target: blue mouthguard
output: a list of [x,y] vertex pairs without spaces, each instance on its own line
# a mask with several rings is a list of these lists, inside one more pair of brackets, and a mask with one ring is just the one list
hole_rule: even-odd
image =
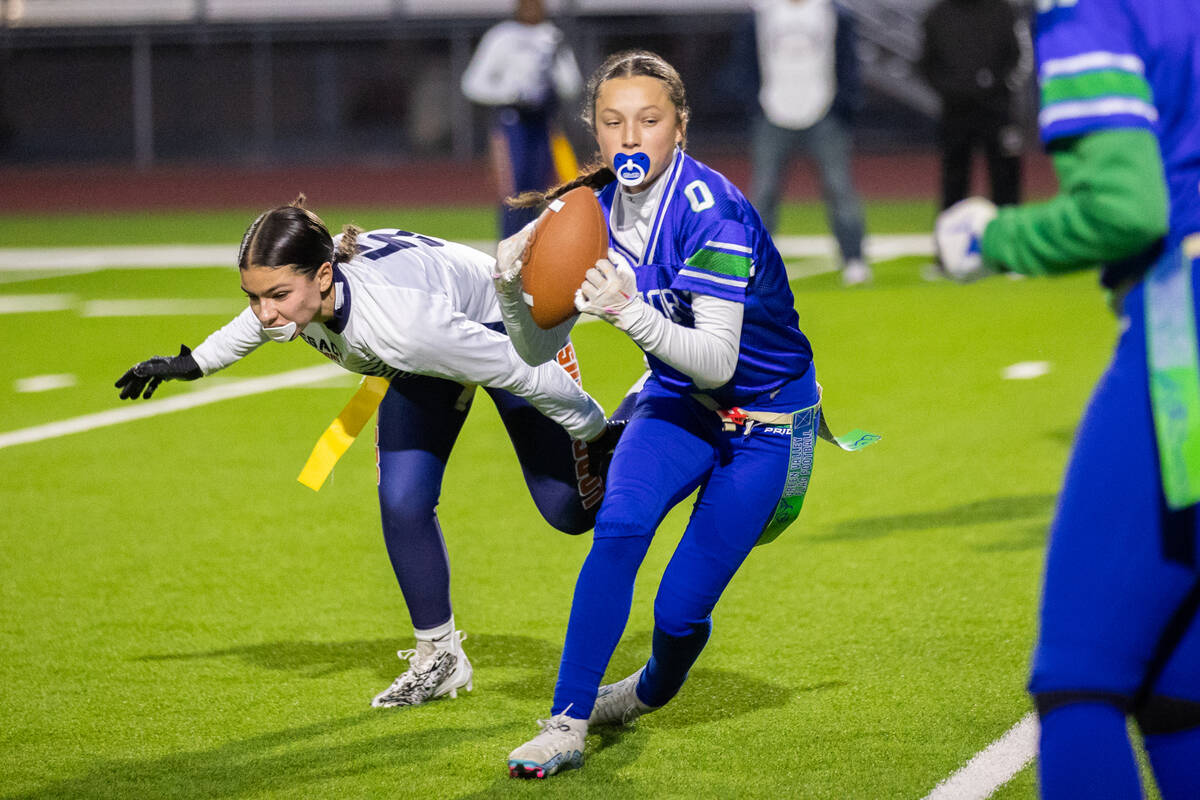
[[650,166],[650,157],[641,151],[630,154],[619,153],[614,156],[613,163],[613,170],[619,182],[623,185],[630,187],[635,187],[643,183],[647,178]]

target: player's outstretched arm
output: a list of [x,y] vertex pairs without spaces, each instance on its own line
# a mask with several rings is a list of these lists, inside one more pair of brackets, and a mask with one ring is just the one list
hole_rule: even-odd
[[186,345],[181,345],[178,356],[154,356],[131,367],[114,384],[120,391],[120,399],[135,399],[140,396],[148,400],[163,380],[194,380],[204,376],[202,371]]
[[1097,132],[1062,143],[1054,152],[1054,164],[1061,188],[1059,194],[1048,201],[998,209],[979,197],[966,200],[941,213],[935,230],[940,262],[952,278],[969,279],[991,271],[1011,271],[1034,275],[1065,273],[1136,255],[1153,244],[1167,232],[1167,195],[1158,143],[1150,131],[1131,129]]

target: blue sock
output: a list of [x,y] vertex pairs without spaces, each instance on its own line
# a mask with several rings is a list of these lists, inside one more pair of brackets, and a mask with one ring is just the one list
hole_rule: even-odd
[[1145,743],[1159,790],[1164,800],[1175,800],[1179,798],[1200,798],[1200,727],[1174,733],[1145,736]]
[[711,619],[693,626],[693,631],[683,636],[672,636],[655,625],[652,641],[652,654],[640,679],[636,690],[638,698],[644,703],[652,707],[663,706],[675,696],[687,678],[690,669],[708,641],[712,627]]
[[1044,800],[1063,800],[1081,798],[1092,800],[1123,800],[1142,797],[1139,773],[1128,736],[1124,711],[1114,705],[1098,702],[1080,702],[1062,706],[1049,712],[1042,718],[1039,759],[1040,794]]

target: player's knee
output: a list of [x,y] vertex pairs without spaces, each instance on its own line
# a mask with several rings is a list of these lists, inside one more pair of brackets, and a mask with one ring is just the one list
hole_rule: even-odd
[[711,629],[711,604],[690,601],[676,593],[666,591],[661,586],[654,603],[654,618],[656,628],[673,637],[688,637],[703,631],[706,638]]
[[588,571],[597,570],[599,575],[610,576],[627,576],[631,583],[648,550],[649,540],[635,537],[607,537],[594,539],[584,567]]
[[699,620],[690,620],[680,616],[676,616],[671,613],[660,613],[656,605],[654,620],[656,629],[669,636],[677,639],[698,637],[706,641],[711,634],[712,626],[711,617]]
[[1033,696],[1039,716],[1043,718],[1058,709],[1077,704],[1100,704],[1112,706],[1124,714],[1129,713],[1132,699],[1125,695],[1110,692],[1087,690],[1056,690],[1050,691],[1034,692]]
[[596,535],[637,536],[651,536],[659,523],[659,515],[665,503],[661,487],[649,480],[622,480],[609,482],[596,519]]
[[540,509],[545,520],[557,531],[573,536],[582,534],[592,529],[595,522],[595,516],[594,512],[582,508],[576,503],[566,503],[553,507]]
[[574,487],[535,484],[530,487],[535,504],[543,518],[557,531],[571,535],[581,534],[591,529],[595,522],[598,502],[589,508]]
[[1194,729],[1200,728],[1200,702],[1159,695],[1149,695],[1134,711],[1135,718],[1143,734],[1148,736],[1178,733]]
[[656,525],[656,520],[648,519],[646,515],[637,513],[636,508],[630,509],[624,504],[612,502],[611,497],[606,497],[596,517],[595,524],[597,538],[613,537],[618,538],[648,538],[653,535]]
[[394,482],[381,484],[379,490],[380,513],[385,526],[416,527],[429,524],[434,520],[437,501],[437,497],[429,497],[410,486]]

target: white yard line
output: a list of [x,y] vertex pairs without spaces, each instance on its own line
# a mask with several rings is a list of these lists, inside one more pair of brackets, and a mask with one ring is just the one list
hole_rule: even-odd
[[14,390],[19,393],[34,393],[74,387],[79,382],[74,374],[64,373],[57,374],[46,374],[17,379],[14,383]]
[[74,295],[68,294],[21,294],[17,295],[0,295],[0,314],[67,311],[73,309],[77,301]]
[[72,294],[0,294],[0,314],[43,313],[47,312],[74,311],[83,317],[124,317],[210,315],[232,317],[245,307],[245,300],[232,295],[221,298],[166,298],[110,299],[84,301]]
[[999,738],[977,754],[964,767],[939,783],[923,800],[985,800],[1022,770],[1036,755],[1039,730],[1039,724],[1035,714],[1031,712]]
[[112,425],[192,408],[225,400],[273,391],[278,389],[300,387],[346,375],[346,371],[330,363],[258,378],[244,379],[189,393],[151,401],[133,401],[132,405],[0,434],[0,448],[41,441]]
[[239,300],[235,295],[230,297],[214,299],[176,298],[93,300],[85,302],[80,309],[80,315],[84,317],[124,317],[201,315],[236,316],[246,305],[245,299]]
[[123,246],[36,248],[0,248],[0,271],[55,272],[65,270],[91,270],[111,268],[170,268],[232,266],[236,263],[237,245],[164,245],[160,246]]
[[[149,269],[178,268],[231,267],[236,263],[237,245],[147,245],[140,246],[65,247],[57,248],[0,248],[0,272],[53,273],[119,268]],[[865,242],[866,255],[873,260],[884,260],[907,255],[933,255],[932,240],[930,234],[891,234],[868,236]],[[837,252],[833,238],[825,235],[779,236],[774,240],[784,258],[810,258],[831,257]],[[488,240],[472,240],[464,243],[486,252],[494,254],[496,242]]]

